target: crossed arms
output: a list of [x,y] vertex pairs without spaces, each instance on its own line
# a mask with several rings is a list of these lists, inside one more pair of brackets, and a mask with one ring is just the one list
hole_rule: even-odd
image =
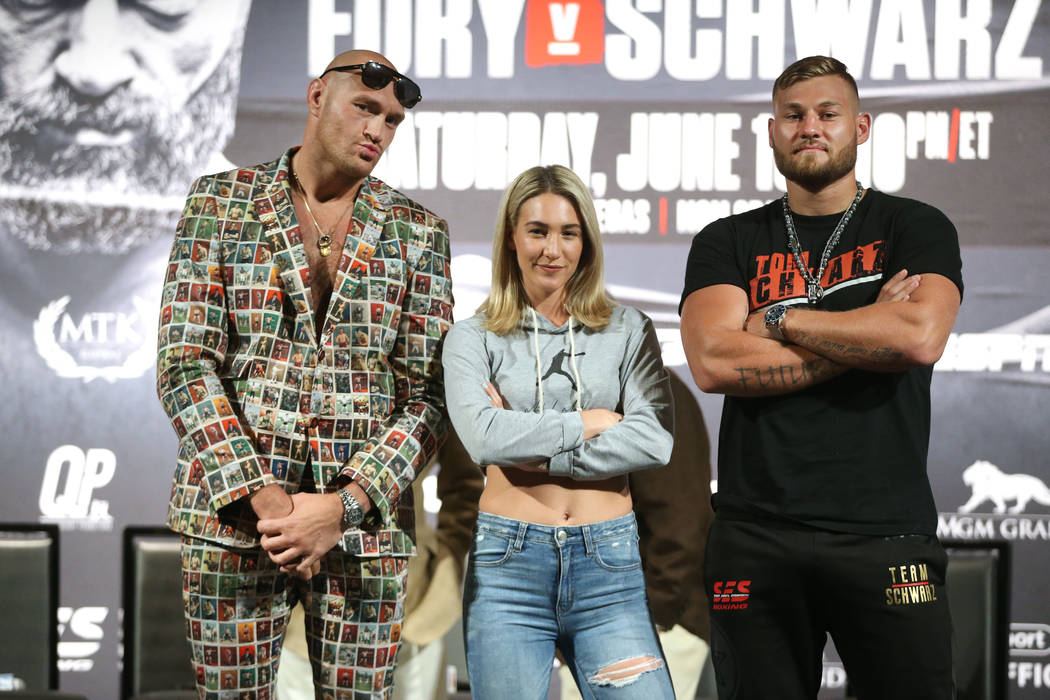
[[764,308],[749,315],[747,293],[734,285],[721,284],[704,287],[690,294],[683,305],[681,331],[690,370],[698,387],[705,392],[741,396],[770,396],[790,393],[818,384],[852,369],[891,372],[932,364],[941,356],[961,302],[958,288],[946,276],[930,273],[908,276],[904,269],[884,284],[877,299],[872,304],[847,311],[833,312],[790,306],[782,322],[783,342],[772,337],[764,325]]

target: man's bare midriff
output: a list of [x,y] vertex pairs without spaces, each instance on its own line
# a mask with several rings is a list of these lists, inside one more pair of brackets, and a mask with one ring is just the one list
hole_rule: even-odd
[[512,468],[504,469],[493,465],[488,467],[486,484],[479,503],[480,511],[500,516],[543,525],[580,525],[612,519],[630,513],[633,507],[626,475],[597,481],[578,481],[545,473]]

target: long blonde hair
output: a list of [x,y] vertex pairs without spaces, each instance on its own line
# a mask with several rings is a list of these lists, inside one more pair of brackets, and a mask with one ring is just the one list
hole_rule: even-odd
[[615,303],[605,290],[602,246],[593,201],[585,185],[573,171],[561,165],[534,166],[520,174],[505,191],[499,204],[493,241],[491,289],[489,295],[478,309],[486,314],[485,329],[500,335],[506,334],[515,328],[529,303],[515,254],[509,245],[522,205],[528,200],[543,193],[552,193],[563,197],[572,203],[583,229],[583,249],[577,269],[566,285],[565,307],[569,314],[591,329],[602,329],[608,324]]

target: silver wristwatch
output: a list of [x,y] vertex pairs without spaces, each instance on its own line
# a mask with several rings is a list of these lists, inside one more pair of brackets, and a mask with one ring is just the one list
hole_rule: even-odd
[[772,336],[779,340],[784,341],[785,339],[781,326],[781,324],[786,313],[787,307],[782,304],[777,304],[770,307],[766,312],[764,318],[765,322],[765,326]]
[[342,501],[344,510],[343,523],[343,529],[345,530],[357,528],[364,519],[365,515],[364,509],[354,496],[346,489],[340,489],[337,493]]

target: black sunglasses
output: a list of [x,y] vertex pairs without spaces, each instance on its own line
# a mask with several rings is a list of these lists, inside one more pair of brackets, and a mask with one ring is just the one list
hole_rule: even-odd
[[403,107],[410,109],[416,105],[422,98],[419,86],[409,78],[399,73],[391,68],[376,61],[370,61],[363,63],[329,68],[318,77],[322,77],[329,72],[349,72],[360,69],[362,80],[366,87],[376,90],[384,89],[393,79],[395,82],[395,96]]

